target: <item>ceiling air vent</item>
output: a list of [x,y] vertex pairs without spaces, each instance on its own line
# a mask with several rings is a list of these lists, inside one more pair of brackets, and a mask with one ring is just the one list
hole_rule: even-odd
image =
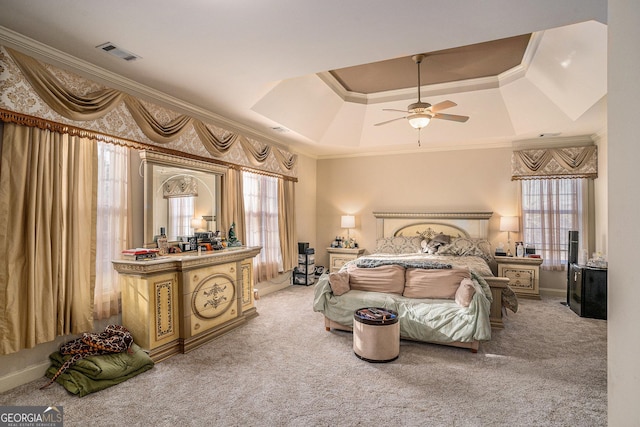
[[107,42],[95,47],[98,48],[112,55],[125,60],[126,61],[133,61],[141,58],[141,57],[132,53],[122,49],[116,46],[111,42]]
[[272,127],[271,129],[277,132],[281,133],[285,133],[289,132],[289,129],[286,128],[281,126],[276,126],[278,127]]

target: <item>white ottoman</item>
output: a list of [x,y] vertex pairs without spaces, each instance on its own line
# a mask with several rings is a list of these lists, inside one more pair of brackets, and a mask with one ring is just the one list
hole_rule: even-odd
[[397,314],[395,311],[374,307],[372,308],[368,307],[359,309],[354,312],[353,333],[353,350],[356,356],[368,362],[389,362],[398,358],[400,345],[400,331]]

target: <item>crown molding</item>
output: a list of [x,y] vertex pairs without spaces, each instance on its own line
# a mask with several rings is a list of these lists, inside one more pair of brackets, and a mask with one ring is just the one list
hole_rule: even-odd
[[592,135],[578,135],[576,136],[558,137],[542,138],[526,139],[513,141],[512,146],[514,150],[534,149],[553,148],[584,146],[594,145],[594,139]]

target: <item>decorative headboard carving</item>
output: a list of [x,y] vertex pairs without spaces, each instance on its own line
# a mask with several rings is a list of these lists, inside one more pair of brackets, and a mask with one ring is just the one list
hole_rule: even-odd
[[376,219],[376,238],[389,237],[400,235],[409,237],[427,232],[430,227],[436,234],[442,231],[445,234],[454,235],[459,234],[464,237],[479,238],[487,238],[489,230],[489,220],[494,212],[462,212],[440,213],[413,213],[391,212],[373,212]]
[[451,225],[428,222],[424,223],[419,223],[408,225],[399,229],[394,232],[393,236],[403,236],[410,237],[419,236],[425,239],[429,240],[439,233],[455,237],[470,237],[468,232],[461,228]]

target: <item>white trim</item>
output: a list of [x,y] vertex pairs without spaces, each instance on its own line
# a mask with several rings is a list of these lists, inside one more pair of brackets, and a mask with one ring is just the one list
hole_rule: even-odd
[[0,378],[0,393],[3,393],[14,388],[35,380],[44,378],[46,370],[52,364],[48,361],[46,362],[31,366],[19,371],[11,373],[5,376]]

